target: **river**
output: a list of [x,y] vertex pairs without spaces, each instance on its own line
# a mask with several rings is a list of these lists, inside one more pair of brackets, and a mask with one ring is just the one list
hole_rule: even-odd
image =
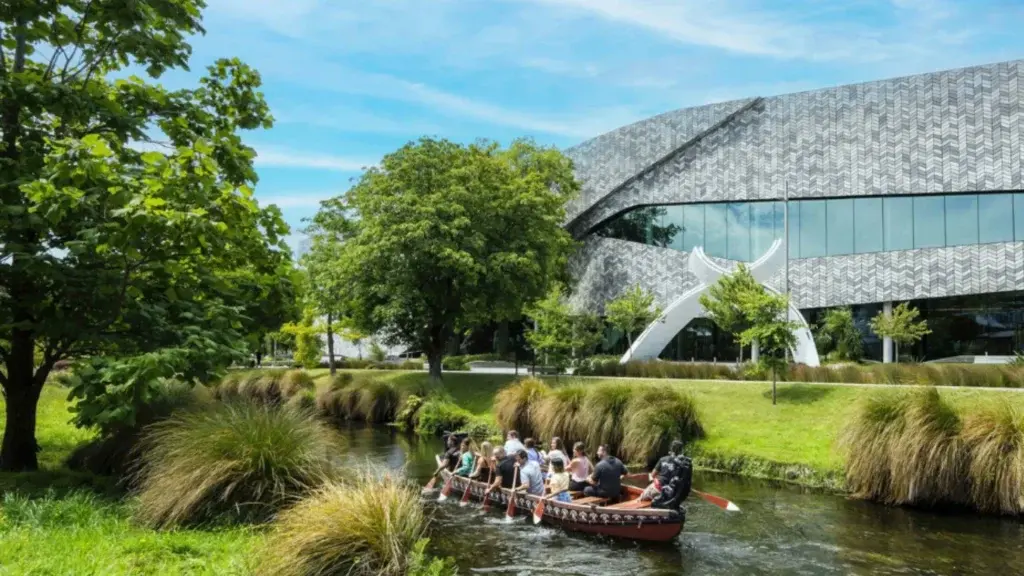
[[[1024,574],[1024,522],[965,514],[940,514],[876,505],[778,483],[697,472],[693,487],[729,498],[743,510],[729,514],[691,495],[684,532],[671,544],[632,543],[570,533],[553,527],[535,526],[524,516],[506,524],[502,511],[483,512],[478,504],[460,508],[456,498],[442,504],[431,501],[426,504],[434,520],[432,535],[434,552],[455,558],[463,574],[550,574],[587,576],[621,574],[829,575],[834,574],[895,575]],[[441,450],[440,440],[421,440],[380,430],[362,429],[346,433],[351,457],[403,470],[422,485],[435,467],[433,454]]]

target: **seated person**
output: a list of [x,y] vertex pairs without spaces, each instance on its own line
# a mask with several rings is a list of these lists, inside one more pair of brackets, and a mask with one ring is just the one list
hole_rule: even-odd
[[490,442],[485,441],[480,444],[480,449],[475,458],[476,462],[474,470],[470,475],[470,478],[477,479],[482,479],[488,483],[494,478],[493,448]]
[[553,496],[553,499],[560,502],[571,502],[571,497],[569,493],[570,475],[566,470],[562,459],[556,457],[550,461],[551,471],[548,486],[550,492]]
[[491,485],[487,488],[486,493],[501,488],[505,488],[509,489],[513,488],[517,471],[516,461],[515,457],[507,455],[503,447],[496,447],[493,452],[495,463],[496,475]]
[[570,486],[570,490],[575,491],[583,491],[588,486],[587,479],[593,471],[593,467],[586,454],[586,450],[582,442],[576,442],[573,447],[573,457],[568,466],[571,475]]
[[605,445],[601,445],[598,449],[598,456],[600,460],[591,476],[587,480],[590,485],[585,488],[584,495],[588,497],[597,497],[606,498],[614,502],[620,498],[621,490],[621,478],[628,474],[628,470],[620,460],[609,453]]
[[519,436],[517,430],[510,430],[507,434],[504,450],[509,457],[514,457],[517,452],[525,448],[524,444],[519,440]]
[[540,496],[544,495],[544,485],[543,474],[538,463],[530,458],[526,449],[519,451],[516,456],[516,460],[519,467],[519,477],[520,485],[515,489],[520,491],[525,490],[528,494]]
[[671,443],[668,455],[662,457],[651,471],[650,476],[652,482],[645,490],[640,499],[647,500],[653,500],[659,495],[678,478],[677,489],[685,485],[685,495],[681,495],[680,502],[688,496],[692,479],[692,465],[683,453],[683,442],[676,440]]
[[528,455],[528,460],[535,462],[539,465],[543,463],[543,454],[536,449],[536,444],[534,438],[525,438],[524,445]]
[[454,435],[448,435],[446,439],[446,451],[442,454],[441,463],[435,471],[433,475],[437,475],[443,470],[455,471],[459,464],[460,454],[458,440]]
[[469,438],[465,438],[462,442],[460,448],[459,465],[454,474],[458,476],[468,477],[474,469],[475,459],[475,455],[471,447],[471,441]]

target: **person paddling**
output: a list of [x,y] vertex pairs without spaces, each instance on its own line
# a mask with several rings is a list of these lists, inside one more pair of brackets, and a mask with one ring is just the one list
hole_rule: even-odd
[[647,487],[641,496],[641,500],[652,500],[652,508],[673,509],[678,509],[690,494],[692,482],[692,461],[683,454],[683,443],[677,439],[670,444],[669,454],[661,458],[650,473],[651,485]]

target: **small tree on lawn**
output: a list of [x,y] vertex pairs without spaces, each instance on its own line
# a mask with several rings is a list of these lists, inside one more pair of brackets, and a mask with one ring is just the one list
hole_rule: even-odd
[[661,315],[662,310],[655,303],[655,295],[642,289],[638,284],[616,299],[606,304],[605,309],[605,316],[610,324],[625,333],[627,344],[631,349],[633,334],[643,330],[657,318]]
[[839,360],[857,361],[861,358],[863,351],[861,335],[854,322],[852,311],[848,306],[829,310],[825,314],[819,326],[816,338],[816,344],[821,352],[825,352]]
[[293,356],[295,362],[308,369],[318,368],[322,355],[323,343],[321,336],[325,331],[325,325],[316,322],[316,310],[308,306],[300,322],[287,324],[282,327],[282,331],[295,337],[296,345]]
[[925,320],[918,320],[919,310],[909,306],[906,302],[900,304],[892,310],[891,316],[887,317],[882,311],[872,319],[870,323],[873,332],[880,337],[890,337],[896,344],[896,353],[895,357],[897,364],[899,360],[899,344],[911,344],[918,341],[925,335],[931,333]]
[[747,326],[739,335],[740,345],[749,345],[755,341],[759,342],[761,353],[758,364],[772,374],[772,405],[777,403],[777,374],[787,368],[786,351],[796,346],[796,337],[794,331],[800,326],[795,322],[788,320],[788,300],[786,296],[770,292],[761,285],[756,285],[738,294],[738,303]]
[[533,351],[537,360],[556,369],[556,374],[561,373],[569,365],[573,349],[572,332],[569,310],[563,301],[559,290],[552,290],[547,297],[539,301],[529,310],[529,314],[535,322],[535,326],[526,332],[526,339]]
[[741,295],[764,289],[753,277],[744,264],[740,263],[736,270],[731,273],[721,276],[717,282],[711,286],[706,294],[701,295],[699,300],[707,315],[719,328],[734,335],[734,339],[741,346],[741,357],[743,344],[739,335],[749,324],[746,314],[741,305]]

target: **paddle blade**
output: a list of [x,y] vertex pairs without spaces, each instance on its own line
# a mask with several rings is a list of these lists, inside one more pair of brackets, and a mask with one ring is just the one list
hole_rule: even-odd
[[732,512],[739,512],[740,508],[735,504],[724,498],[710,494],[705,493],[694,490],[694,492],[703,499],[725,510]]
[[438,502],[442,502],[446,501],[451,492],[452,482],[453,477],[450,476],[444,485],[438,498]]
[[490,503],[489,492],[485,492],[484,496],[483,497],[483,508],[484,512],[489,512],[490,508]]
[[509,496],[508,505],[506,511],[506,518],[510,520],[514,518],[516,506],[515,501],[515,495],[514,491],[509,490]]
[[464,507],[468,505],[469,501],[470,493],[470,485],[467,481],[467,484],[464,489],[463,495],[460,501],[460,506]]
[[539,524],[542,519],[545,507],[546,499],[541,499],[538,503],[534,510],[533,515],[533,519],[535,524]]
[[433,490],[436,484],[437,478],[437,476],[433,476],[428,483],[424,486],[424,491],[428,491]]

